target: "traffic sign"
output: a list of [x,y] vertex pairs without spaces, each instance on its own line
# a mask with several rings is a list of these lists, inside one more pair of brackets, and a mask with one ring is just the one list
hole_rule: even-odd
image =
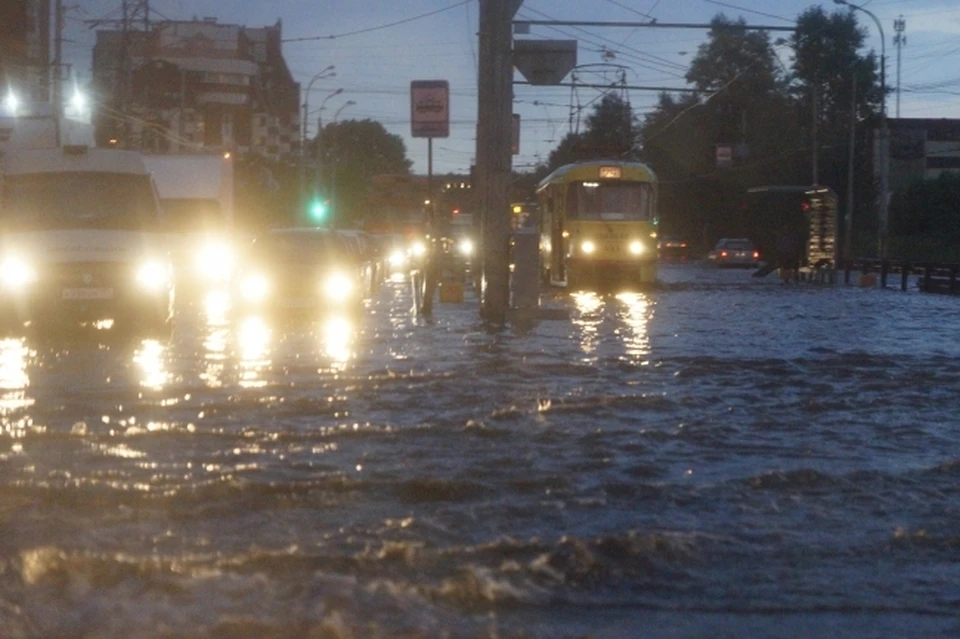
[[411,124],[413,137],[440,138],[445,138],[449,136],[449,83],[444,80],[420,80],[411,82]]

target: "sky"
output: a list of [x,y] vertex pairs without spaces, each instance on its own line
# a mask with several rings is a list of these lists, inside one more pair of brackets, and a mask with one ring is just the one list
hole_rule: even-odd
[[[402,137],[416,173],[427,173],[427,139],[411,137],[410,82],[417,80],[448,80],[450,87],[450,136],[433,140],[433,174],[467,173],[474,160],[477,104],[478,0],[149,0],[151,19],[187,20],[214,16],[220,23],[259,27],[282,23],[283,53],[295,80],[305,89],[312,78],[333,64],[335,76],[316,79],[307,99],[310,116],[309,136],[315,133],[317,120],[371,119],[382,123],[388,132]],[[880,54],[885,48],[889,116],[909,118],[960,118],[960,3],[955,0],[861,0],[858,4],[877,17],[885,39],[871,16],[858,10],[858,19],[868,35],[867,46]],[[530,33],[517,38],[577,40],[577,67],[564,83],[605,84],[624,78],[629,86],[686,88],[685,71],[707,34],[706,29],[682,28],[559,26],[533,25]],[[533,20],[636,23],[654,19],[659,23],[706,24],[719,13],[755,26],[791,27],[803,11],[819,3],[827,12],[847,9],[826,1],[782,0],[524,0],[514,20]],[[581,86],[526,86],[520,73],[514,73],[514,112],[521,117],[520,149],[513,159],[514,169],[524,171],[546,161],[551,151],[590,111],[603,92]],[[90,55],[95,37],[90,20],[120,17],[121,0],[83,0],[69,4],[64,50],[81,83],[90,80]],[[640,118],[656,104],[658,93],[651,90],[631,89],[623,94]],[[895,47],[895,20],[904,20],[905,46]],[[789,49],[779,48],[785,63],[789,64]],[[772,40],[789,33],[772,32]]]

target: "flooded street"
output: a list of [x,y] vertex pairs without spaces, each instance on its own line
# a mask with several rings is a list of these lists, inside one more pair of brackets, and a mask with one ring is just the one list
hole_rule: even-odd
[[463,304],[436,304],[431,322],[412,314],[409,283],[387,282],[358,322],[339,319],[283,324],[229,319],[222,308],[183,301],[170,343],[79,335],[64,339],[11,338],[0,343],[0,636],[12,639],[454,638],[801,637],[960,636],[960,341],[960,298],[915,292],[789,284],[692,266],[663,267],[660,289],[643,295],[545,295],[544,305],[569,315],[493,335],[482,329],[473,295]]

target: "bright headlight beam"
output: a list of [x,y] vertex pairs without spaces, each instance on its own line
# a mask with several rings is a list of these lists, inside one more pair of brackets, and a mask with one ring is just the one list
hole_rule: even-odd
[[164,288],[169,285],[169,273],[167,267],[161,262],[153,260],[142,263],[137,271],[136,278],[139,284],[145,288],[151,290],[158,290]]
[[7,257],[0,265],[0,281],[5,289],[17,291],[21,290],[36,280],[36,273],[29,263],[17,257]]
[[240,292],[244,298],[251,301],[261,301],[266,297],[269,290],[269,284],[267,278],[261,274],[249,274],[241,281]]
[[645,249],[643,244],[639,241],[632,241],[629,246],[630,253],[634,255],[639,255],[643,254]]
[[581,247],[582,252],[587,255],[590,255],[594,253],[596,249],[596,246],[594,242],[590,240],[586,240],[582,242]]
[[350,297],[353,290],[353,284],[349,277],[341,273],[335,273],[326,277],[323,283],[323,290],[328,299],[333,301],[340,302]]
[[473,254],[474,250],[474,245],[471,239],[465,238],[460,241],[458,245],[458,249],[461,254],[465,256],[469,256]]

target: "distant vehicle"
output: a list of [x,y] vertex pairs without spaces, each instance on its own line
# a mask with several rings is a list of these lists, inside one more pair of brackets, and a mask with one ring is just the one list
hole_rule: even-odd
[[320,313],[330,311],[349,312],[358,309],[362,301],[364,284],[353,256],[341,236],[332,230],[312,227],[273,229],[256,237],[242,256],[235,282],[236,308],[243,313]]
[[662,262],[673,263],[680,263],[688,261],[690,252],[689,242],[682,238],[673,236],[664,236],[658,243],[659,257]]
[[0,163],[0,311],[7,324],[52,324],[94,322],[111,319],[116,326],[136,327],[163,336],[172,328],[174,284],[166,239],[161,230],[161,212],[154,185],[140,154],[134,151],[92,148],[81,144],[50,148],[16,150],[5,155]]
[[719,240],[713,249],[707,255],[707,262],[718,267],[729,267],[752,268],[757,266],[761,256],[750,240],[745,238],[724,238]]
[[156,184],[163,215],[163,227],[171,239],[172,256],[180,285],[188,284],[193,288],[226,285],[232,277],[236,262],[236,239],[234,235],[234,174],[233,161],[228,153],[195,153],[191,154],[144,154],[144,160]]
[[658,266],[656,238],[657,218],[656,208],[658,181],[654,172],[644,164],[619,160],[595,160],[575,163],[560,167],[541,181],[537,189],[540,217],[540,247],[542,278],[547,283],[566,287],[571,290],[584,287],[633,286],[648,286],[657,282]]

